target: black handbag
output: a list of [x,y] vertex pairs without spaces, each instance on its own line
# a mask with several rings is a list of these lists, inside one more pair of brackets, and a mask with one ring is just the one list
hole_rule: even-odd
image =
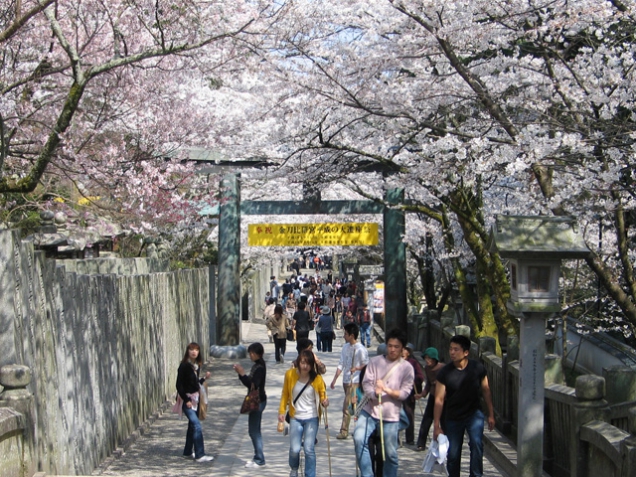
[[287,332],[287,338],[286,336],[287,341],[295,341],[294,333],[292,329],[288,329]]

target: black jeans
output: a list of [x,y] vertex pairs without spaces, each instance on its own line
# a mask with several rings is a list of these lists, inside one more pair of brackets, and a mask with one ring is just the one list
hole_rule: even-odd
[[411,395],[403,402],[404,409],[409,419],[409,426],[405,430],[405,436],[407,444],[414,444],[414,429],[415,407],[416,404]]
[[275,347],[275,357],[277,362],[280,362],[282,360],[282,356],[285,354],[286,348],[286,336],[282,338],[279,338],[277,334],[274,339]]
[[434,410],[435,398],[432,392],[429,395],[427,404],[421,421],[417,443],[417,447],[425,448],[430,428],[434,420]]

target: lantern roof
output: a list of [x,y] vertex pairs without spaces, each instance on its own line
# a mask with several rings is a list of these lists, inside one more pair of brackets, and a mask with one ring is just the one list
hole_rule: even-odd
[[586,258],[591,253],[578,231],[575,219],[571,217],[539,216],[523,216],[497,215],[495,224],[491,229],[488,246],[491,251],[498,251],[502,258],[548,259],[553,260]]

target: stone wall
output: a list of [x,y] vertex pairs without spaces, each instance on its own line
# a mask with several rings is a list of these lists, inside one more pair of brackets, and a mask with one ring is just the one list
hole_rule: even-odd
[[86,274],[90,275],[105,274],[134,275],[167,272],[169,264],[168,260],[156,258],[126,258],[122,259],[102,258],[88,258],[90,259],[74,260],[67,259],[61,260],[57,260],[57,265],[63,265],[67,272],[75,272],[79,274]]
[[[140,270],[155,270],[162,265],[141,263],[139,259],[127,263],[75,264],[47,259],[28,244],[20,242],[17,232],[2,230],[0,236],[0,298],[0,364],[20,364],[30,367],[34,376],[28,389],[34,398],[33,443],[36,470],[54,474],[88,474],[161,405],[174,394],[177,368],[188,342],[197,341],[205,351],[209,348],[208,313],[208,269],[202,269],[144,274],[135,274]],[[94,271],[98,274],[81,274],[71,270]],[[116,271],[120,274],[99,274],[103,270]]]

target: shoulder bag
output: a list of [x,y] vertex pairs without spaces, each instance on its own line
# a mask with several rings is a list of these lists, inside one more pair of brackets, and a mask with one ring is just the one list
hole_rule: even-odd
[[200,385],[199,415],[198,416],[199,420],[205,420],[207,415],[208,405],[207,382],[208,381],[204,381],[204,383]]
[[[311,384],[311,381],[308,381],[293,401],[292,405],[296,406],[295,405],[300,396],[301,396],[307,387],[308,386]],[[285,421],[288,423],[290,423],[290,415],[288,410],[285,416]]]
[[260,394],[258,389],[255,389],[252,383],[249,393],[245,397],[240,410],[240,414],[247,414],[258,409],[260,404]]

